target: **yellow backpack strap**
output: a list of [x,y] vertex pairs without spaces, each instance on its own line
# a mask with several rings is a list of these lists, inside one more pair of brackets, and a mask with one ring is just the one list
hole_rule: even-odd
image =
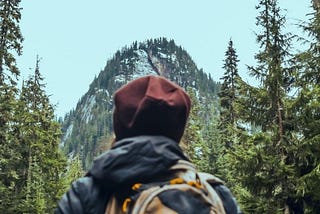
[[128,211],[128,207],[129,207],[132,200],[130,199],[132,198],[126,198],[123,203],[122,206],[122,212],[126,213]]
[[180,184],[185,183],[184,179],[179,177],[177,178],[171,179],[169,182],[169,184],[173,185],[174,184]]
[[192,181],[188,181],[187,184],[189,185],[197,188],[200,189],[202,188],[202,184],[198,181],[196,181],[190,180]]
[[136,191],[143,185],[141,183],[137,183],[132,186],[132,190]]

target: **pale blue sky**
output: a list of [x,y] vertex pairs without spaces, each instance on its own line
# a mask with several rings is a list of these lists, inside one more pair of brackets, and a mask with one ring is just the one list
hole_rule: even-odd
[[[224,56],[229,39],[232,38],[240,60],[239,64],[240,74],[246,81],[252,81],[247,75],[245,64],[254,65],[254,54],[257,50],[254,32],[258,30],[255,24],[256,11],[255,6],[258,1],[248,0],[163,0],[159,1],[143,0],[93,0],[89,1],[79,0],[30,0],[21,2],[22,12],[22,18],[20,26],[25,39],[23,45],[23,56],[18,58],[18,65],[21,71],[21,79],[26,79],[34,69],[37,53],[42,59],[40,66],[40,71],[45,78],[47,93],[51,95],[51,103],[57,104],[56,115],[62,116],[76,106],[77,101],[86,93],[93,79],[104,67],[108,59],[119,49],[136,41],[140,42],[152,38],[165,37],[175,40],[176,44],[181,45],[193,58],[199,68],[203,68],[205,72],[210,72],[213,78],[218,81],[224,72],[222,68]],[[281,7],[287,10],[287,26],[291,31],[299,32],[295,26],[299,20],[306,20],[306,14],[311,11],[310,0],[280,0]]]

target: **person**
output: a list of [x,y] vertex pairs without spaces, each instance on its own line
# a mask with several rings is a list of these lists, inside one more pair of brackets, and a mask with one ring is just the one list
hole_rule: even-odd
[[[73,182],[70,189],[66,192],[58,203],[58,207],[55,211],[56,214],[65,213],[75,213],[79,214],[86,213],[105,213],[106,207],[109,200],[113,193],[118,191],[122,188],[138,182],[153,182],[170,174],[170,168],[180,160],[189,161],[181,149],[179,143],[183,135],[191,106],[191,102],[187,93],[179,86],[163,77],[149,75],[134,80],[123,86],[115,92],[114,99],[113,125],[115,136],[115,141],[111,149],[95,159],[91,168],[85,176]],[[214,187],[222,200],[226,213],[241,213],[234,197],[226,186],[222,184]]]

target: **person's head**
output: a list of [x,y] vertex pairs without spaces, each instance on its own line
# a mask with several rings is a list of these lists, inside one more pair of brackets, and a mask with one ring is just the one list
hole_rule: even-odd
[[125,138],[143,135],[161,135],[172,139],[177,142],[179,142],[183,134],[191,105],[190,99],[186,92],[179,86],[163,77],[157,76],[145,76],[132,81],[117,90],[114,96],[115,106],[113,114],[113,125],[116,138],[117,141]]

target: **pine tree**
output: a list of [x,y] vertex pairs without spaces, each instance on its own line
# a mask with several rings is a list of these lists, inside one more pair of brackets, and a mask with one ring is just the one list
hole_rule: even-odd
[[226,151],[224,150],[226,149],[223,143],[222,142],[222,137],[218,122],[219,121],[218,108],[219,105],[216,103],[211,106],[211,114],[213,114],[209,117],[212,121],[206,121],[203,131],[203,140],[206,145],[208,148],[208,157],[204,160],[208,161],[208,168],[207,172],[208,172],[217,176],[221,178],[225,181],[226,181],[226,174],[223,169],[225,168],[224,161],[222,161],[223,158]]
[[223,81],[221,87],[219,94],[218,92],[221,110],[219,115],[217,128],[219,131],[218,135],[214,137],[219,141],[215,145],[216,157],[215,164],[217,169],[215,173],[222,178],[226,182],[230,188],[235,188],[236,182],[233,178],[228,169],[227,165],[229,161],[228,158],[228,154],[233,152],[234,144],[240,143],[239,136],[240,129],[238,123],[239,123],[239,119],[237,115],[236,103],[238,99],[239,93],[239,89],[240,85],[239,83],[241,79],[238,73],[238,56],[234,47],[232,39],[230,39],[227,50],[225,53],[225,58],[223,68],[225,70],[224,75],[221,79]]
[[224,76],[220,79],[223,80],[219,94],[221,110],[220,114],[219,123],[219,127],[222,132],[223,142],[224,145],[230,148],[236,141],[236,133],[234,130],[237,126],[237,113],[235,107],[236,100],[239,92],[239,81],[240,77],[238,73],[238,64],[239,60],[231,39],[229,42],[227,51],[225,53],[225,58],[223,67],[225,71]]
[[320,139],[320,114],[320,85],[320,72],[319,68],[320,60],[320,6],[319,1],[313,1],[314,12],[311,15],[310,22],[300,25],[309,36],[307,42],[305,41],[309,46],[307,50],[301,53],[297,54],[296,58],[297,72],[295,76],[295,88],[297,88],[296,97],[291,104],[291,111],[295,113],[295,116],[292,120],[292,128],[296,130],[296,137],[299,144],[296,160],[297,169],[300,175],[298,189],[299,195],[303,198],[305,206],[305,213],[312,213],[320,208],[320,149],[319,145]]
[[24,84],[21,92],[20,101],[20,108],[24,110],[18,115],[17,126],[19,130],[19,141],[22,143],[20,147],[24,147],[26,159],[24,163],[20,168],[26,168],[26,184],[24,190],[24,198],[22,210],[34,213],[45,213],[52,212],[56,202],[59,198],[61,193],[60,190],[64,188],[64,181],[60,178],[66,165],[66,160],[62,155],[59,148],[60,136],[61,135],[60,126],[54,119],[54,108],[50,103],[45,91],[42,77],[39,70],[39,58],[37,61],[34,75],[29,78]]
[[27,213],[45,213],[46,211],[46,207],[45,192],[44,188],[45,184],[43,178],[43,173],[39,164],[38,165],[37,157],[29,157],[28,160],[28,170],[27,175],[28,173],[25,189],[24,196],[25,198],[18,207],[20,212]]
[[[260,46],[260,50],[255,56],[258,66],[249,68],[251,75],[260,80],[261,86],[257,87],[253,87],[240,81],[240,97],[237,107],[238,114],[241,120],[245,122],[249,132],[241,137],[247,140],[240,145],[235,146],[234,154],[230,156],[230,167],[235,173],[233,177],[237,177],[241,184],[242,198],[240,199],[243,203],[244,210],[250,213],[279,213],[283,212],[287,213],[298,212],[301,210],[301,200],[296,194],[297,177],[293,161],[295,148],[297,143],[292,137],[290,130],[286,128],[290,117],[288,109],[288,92],[290,89],[292,79],[292,75],[290,67],[286,67],[287,61],[290,57],[291,35],[282,32],[285,24],[285,18],[281,13],[277,0],[260,0],[256,8],[260,11],[257,20],[257,25],[261,27],[262,32],[257,34],[257,41]],[[252,133],[252,127],[260,127],[261,132],[257,133]]]
[[14,119],[15,106],[17,105],[17,101],[15,98],[15,92],[11,88],[7,86],[3,86],[0,90],[0,193],[0,213],[4,213],[9,212],[14,208],[14,204],[18,203],[19,197],[19,193],[21,186],[21,170],[19,169],[20,163],[23,158],[18,148],[19,142],[13,132],[12,122]]
[[19,143],[13,132],[13,123],[15,116],[15,108],[17,104],[16,96],[18,91],[16,87],[16,82],[19,75],[19,71],[16,66],[16,62],[14,54],[21,54],[22,45],[21,44],[23,39],[19,28],[20,15],[19,0],[4,0],[0,2],[0,193],[0,213],[6,213],[11,211],[19,198],[18,193],[21,185],[20,181],[22,176],[19,170],[19,164],[22,158],[19,150],[17,150],[18,143]]
[[68,164],[68,169],[66,173],[64,181],[65,183],[65,189],[62,190],[62,192],[65,192],[70,186],[72,182],[81,177],[84,175],[84,170],[83,170],[81,161],[79,157],[79,155],[75,156],[77,157],[72,158]]
[[203,125],[200,119],[201,107],[195,91],[191,88],[188,88],[187,91],[191,99],[192,106],[189,117],[183,137],[181,143],[182,147],[193,163],[197,166],[199,170],[208,172],[211,171],[209,161],[209,150],[207,142],[204,141],[203,136]]
[[[2,0],[0,3],[0,85],[2,85],[6,79],[12,83],[10,84],[15,83],[15,79],[11,75],[15,77],[19,76],[19,71],[16,65],[16,61],[14,57],[14,52],[16,52],[19,56],[22,52],[22,43],[23,39],[22,35],[20,31],[19,24],[21,18],[21,14],[20,12],[21,8],[19,6],[20,0]],[[5,74],[6,70],[11,74]]]

